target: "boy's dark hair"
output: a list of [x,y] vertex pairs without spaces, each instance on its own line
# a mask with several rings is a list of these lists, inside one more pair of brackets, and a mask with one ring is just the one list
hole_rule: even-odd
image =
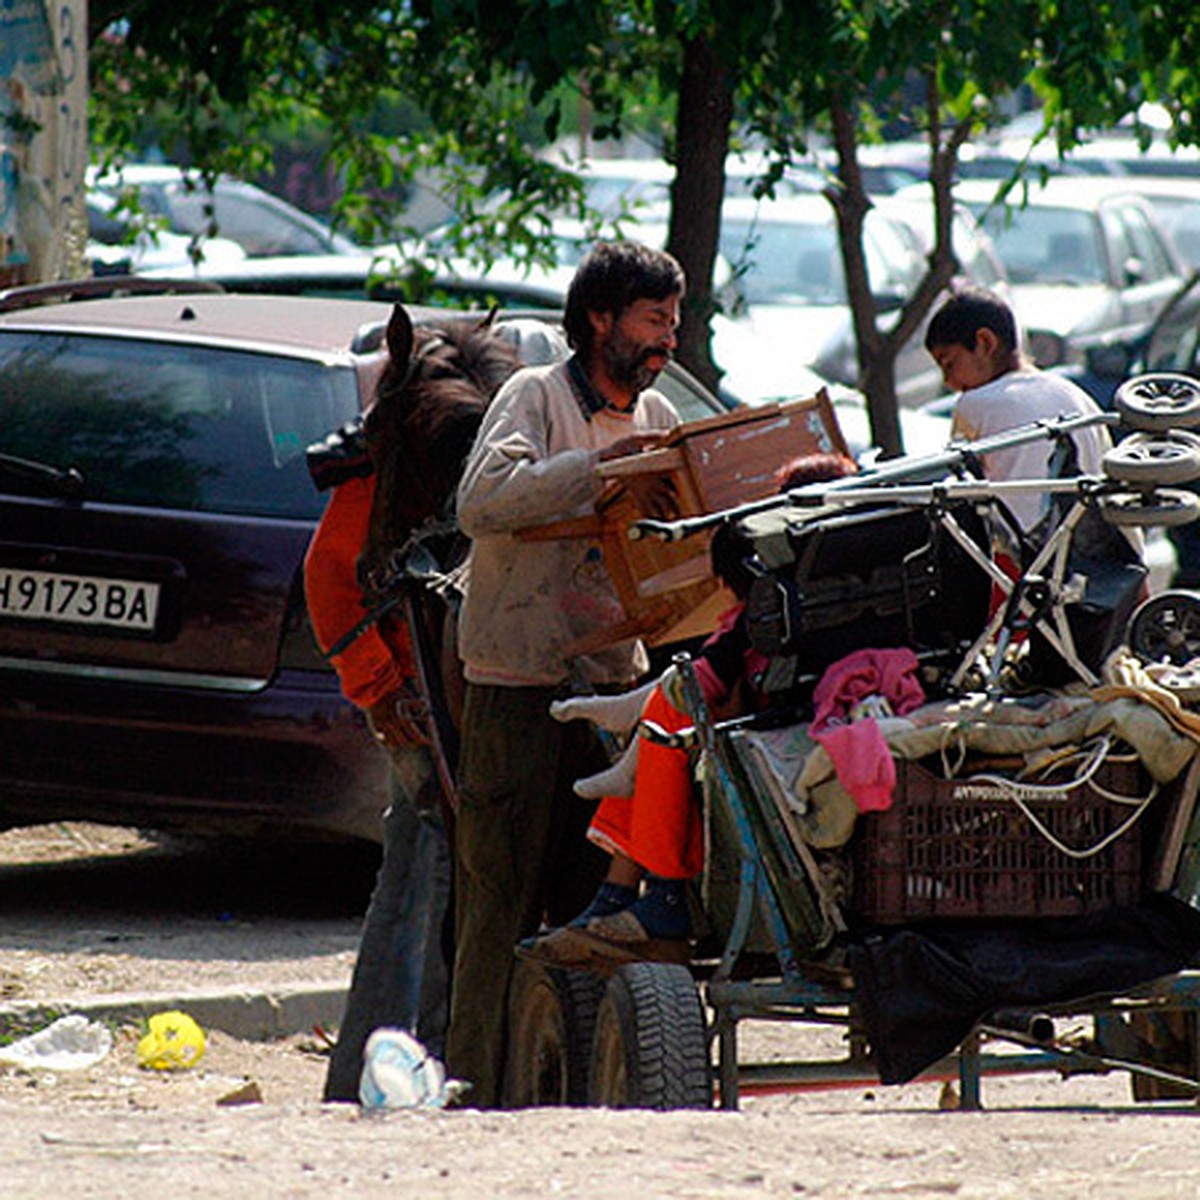
[[775,478],[780,492],[786,492],[812,483],[827,482],[857,473],[859,465],[847,455],[836,452],[813,452],[792,459],[777,470]]
[[599,242],[592,248],[579,265],[568,289],[563,324],[570,347],[586,358],[590,353],[594,334],[588,314],[592,312],[610,313],[616,318],[638,299],[662,300],[684,291],[684,274],[679,264],[671,255],[635,242]]
[[970,350],[975,350],[977,333],[986,327],[995,334],[1004,350],[1012,353],[1018,349],[1018,336],[1015,318],[1011,309],[999,295],[987,289],[965,287],[953,294],[932,317],[925,336],[925,348],[931,352],[935,347],[958,345]]

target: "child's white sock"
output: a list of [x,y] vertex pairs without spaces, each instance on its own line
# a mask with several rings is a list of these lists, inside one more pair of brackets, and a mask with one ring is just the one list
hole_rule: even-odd
[[617,760],[609,767],[593,775],[577,780],[574,785],[575,794],[585,799],[599,799],[606,796],[631,796],[634,791],[640,737],[635,735]]
[[600,728],[616,733],[626,733],[632,730],[639,720],[643,706],[650,693],[659,681],[655,679],[631,691],[615,695],[599,695],[577,696],[551,702],[549,712],[557,721],[566,722],[575,719],[589,719]]

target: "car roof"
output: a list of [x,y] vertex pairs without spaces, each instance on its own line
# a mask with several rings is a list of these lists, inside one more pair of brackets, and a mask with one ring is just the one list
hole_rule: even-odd
[[[136,337],[168,337],[172,340],[306,356],[333,356],[349,354],[354,347],[366,351],[379,348],[381,334],[392,311],[391,304],[369,301],[299,297],[197,293],[193,294],[135,295],[39,305],[0,313],[0,329],[59,330]],[[367,330],[377,331],[370,345],[363,337]]]
[[801,222],[806,224],[817,223],[825,224],[834,221],[834,211],[830,202],[822,193],[814,192],[781,196],[771,199],[758,200],[752,197],[731,197],[723,202],[721,211],[722,221],[733,220],[737,221],[756,220],[761,223],[772,222],[782,223]]
[[[365,299],[367,293],[379,301],[408,301],[405,280],[391,278],[387,256],[332,254],[328,255],[297,255],[251,258],[235,262],[202,263],[189,272],[173,268],[150,268],[138,273],[146,278],[157,280],[197,279],[213,282],[231,292],[271,294],[329,294],[332,299],[341,293]],[[479,305],[497,300],[505,307],[557,308],[562,306],[573,270],[553,269],[531,272],[527,277],[499,260],[487,272],[472,270],[467,263],[451,263],[445,271],[439,270],[426,282],[430,292],[462,297]]]
[[[1008,195],[1006,202],[1010,207],[1019,208],[1027,201],[1031,204],[1091,211],[1099,202],[1118,197],[1125,198],[1144,205],[1136,181],[1129,177],[1064,175],[1050,177],[1043,181],[1032,179],[1017,184]],[[994,199],[1003,181],[992,178],[975,178],[956,181],[953,190],[954,198],[969,203],[985,203]]]
[[[205,187],[206,177],[200,169],[165,163],[124,163],[119,167],[102,172],[94,165],[88,168],[85,176],[88,188],[115,189],[122,187],[163,186],[189,183],[197,187]],[[283,199],[247,180],[221,172],[212,177],[214,186],[223,189],[241,189],[287,203]]]

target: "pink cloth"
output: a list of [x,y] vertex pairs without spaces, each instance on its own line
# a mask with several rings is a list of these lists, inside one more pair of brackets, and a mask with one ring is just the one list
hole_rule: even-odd
[[840,783],[853,798],[859,812],[882,811],[891,808],[896,777],[894,760],[874,718],[866,718],[846,725],[835,726],[815,735],[816,739],[828,752]]
[[813,692],[814,714],[810,732],[829,754],[840,783],[854,799],[859,812],[882,811],[891,807],[896,774],[891,752],[874,719],[848,720],[856,705],[874,695],[884,698],[895,715],[904,715],[925,703],[925,694],[916,673],[919,665],[915,653],[909,648],[867,649],[852,652],[828,667]]
[[903,715],[925,703],[925,694],[916,673],[919,665],[915,653],[909,648],[881,649],[868,648],[852,652],[827,668],[813,692],[814,715],[811,731],[816,735],[832,724],[846,721],[855,705],[869,697],[878,695],[888,701],[894,715]]

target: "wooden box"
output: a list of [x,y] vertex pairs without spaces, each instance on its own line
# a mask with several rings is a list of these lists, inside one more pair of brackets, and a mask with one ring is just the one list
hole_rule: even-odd
[[709,555],[710,531],[669,543],[654,538],[630,539],[629,527],[644,516],[625,481],[648,472],[673,478],[681,516],[696,516],[725,510],[775,493],[778,468],[797,456],[817,452],[849,453],[827,393],[823,389],[817,396],[784,403],[750,407],[681,425],[655,450],[599,464],[597,471],[605,485],[594,517],[559,522],[521,532],[523,538],[535,539],[579,536],[598,539],[627,616],[621,624],[600,631],[568,648],[575,655],[637,637],[653,647],[712,633],[720,613],[735,600],[712,574]]

